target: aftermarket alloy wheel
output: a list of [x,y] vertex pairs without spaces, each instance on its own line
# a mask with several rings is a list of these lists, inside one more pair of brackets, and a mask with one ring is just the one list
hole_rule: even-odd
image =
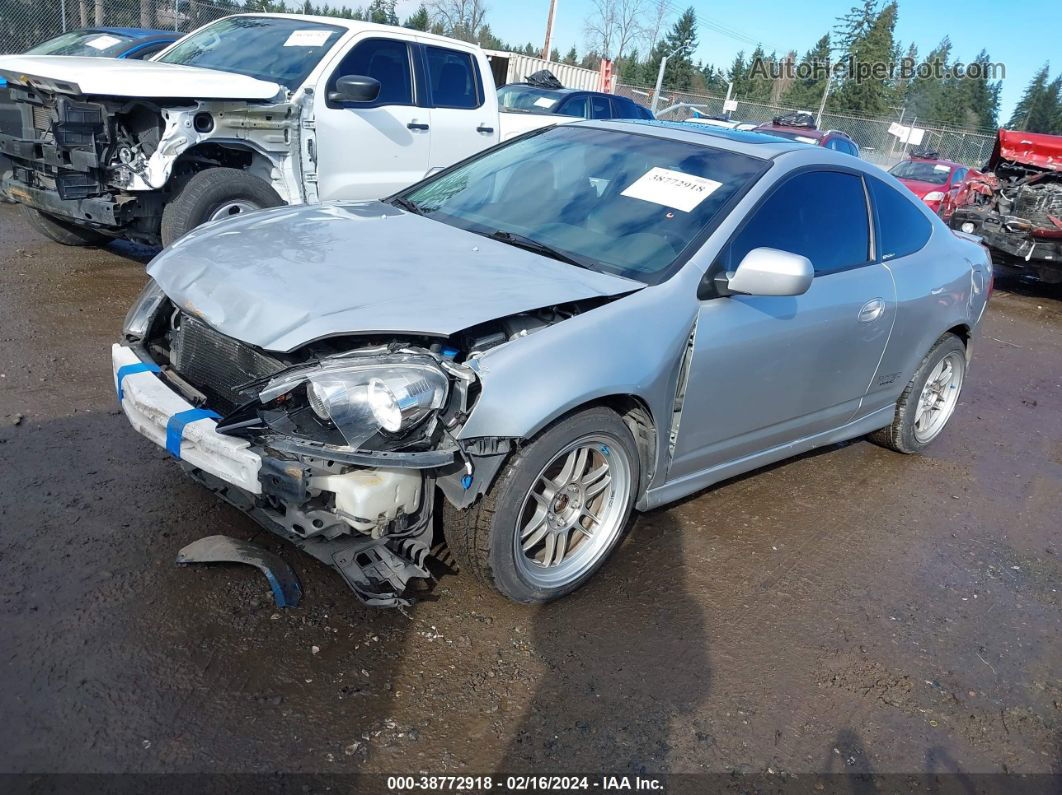
[[897,452],[908,453],[919,452],[939,436],[952,415],[959,401],[966,371],[967,360],[965,346],[959,338],[949,333],[941,337],[925,357],[898,401],[893,424],[870,435],[872,440]]
[[634,502],[640,467],[635,440],[619,416],[609,409],[595,408],[574,415],[553,425],[516,453],[482,500],[467,511],[457,511],[447,506],[444,527],[447,543],[461,567],[514,601],[532,603],[551,601],[578,588],[599,568],[621,538]]

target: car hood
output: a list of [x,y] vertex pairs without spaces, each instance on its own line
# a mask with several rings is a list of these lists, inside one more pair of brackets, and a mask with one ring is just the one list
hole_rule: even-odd
[[267,100],[277,97],[283,90],[279,84],[238,74],[211,69],[148,61],[77,56],[31,55],[0,56],[0,75],[13,84],[27,84],[42,90],[70,94],[118,96],[126,97]]
[[643,283],[570,265],[377,202],[334,202],[318,205],[278,208],[201,226],[152,260],[147,271],[174,303],[229,336],[271,351],[290,351],[315,340],[338,335],[386,332],[445,336],[500,317],[577,300],[620,295],[640,289]]
[[919,180],[912,179],[898,178],[901,183],[902,183],[917,196],[920,198],[931,192],[938,191],[942,192],[947,190],[947,184],[937,184]]
[[996,142],[988,163],[988,169],[994,169],[1004,160],[1055,171],[1062,171],[1062,136],[999,129]]

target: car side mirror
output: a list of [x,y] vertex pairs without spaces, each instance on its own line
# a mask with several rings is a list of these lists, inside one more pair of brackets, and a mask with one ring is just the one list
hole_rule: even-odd
[[328,93],[328,99],[333,102],[352,102],[365,103],[375,101],[380,94],[381,86],[380,82],[374,78],[361,75],[344,75],[337,79],[334,91]]
[[716,285],[721,295],[736,293],[765,296],[794,296],[804,294],[811,287],[815,269],[809,259],[801,255],[773,248],[761,247],[750,250],[744,257],[734,272],[716,277]]

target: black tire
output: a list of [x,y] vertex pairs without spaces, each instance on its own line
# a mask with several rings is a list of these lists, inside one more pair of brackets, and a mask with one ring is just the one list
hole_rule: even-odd
[[[512,456],[486,494],[469,509],[457,510],[444,500],[443,532],[449,548],[463,573],[470,572],[477,580],[516,602],[528,604],[547,602],[569,594],[585,583],[605,561],[623,536],[636,497],[640,474],[640,463],[636,442],[627,427],[616,413],[606,408],[594,408],[577,413],[550,426]],[[619,530],[588,569],[577,578],[558,587],[542,587],[528,580],[516,562],[515,538],[519,516],[529,492],[548,463],[569,444],[590,434],[606,436],[621,446],[629,464],[630,487],[622,509]]]
[[109,242],[112,238],[93,229],[62,220],[32,208],[23,206],[23,210],[28,223],[36,230],[53,241],[63,245],[84,247],[99,246]]
[[160,233],[162,245],[167,246],[209,219],[218,210],[228,203],[240,201],[253,205],[254,209],[262,209],[279,206],[284,203],[276,191],[262,180],[246,172],[237,169],[217,167],[198,172],[188,179],[163,209]]
[[937,341],[923,359],[911,380],[897,401],[896,410],[892,424],[869,435],[870,440],[882,446],[901,453],[910,454],[921,452],[938,437],[922,442],[915,437],[915,420],[920,397],[926,382],[933,370],[941,360],[952,353],[960,353],[965,361],[966,349],[962,341],[955,334],[947,333]]

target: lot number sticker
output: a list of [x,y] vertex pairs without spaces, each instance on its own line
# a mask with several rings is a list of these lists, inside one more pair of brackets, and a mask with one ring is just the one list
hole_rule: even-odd
[[535,100],[534,105],[540,107],[546,108],[550,108],[555,105],[557,100],[546,97],[540,97]]
[[322,30],[296,30],[291,33],[283,46],[299,46],[316,47],[324,45],[332,31]]
[[686,212],[690,212],[723,184],[717,181],[659,167],[654,167],[624,190],[621,195],[639,199]]
[[86,42],[87,45],[100,51],[105,50],[115,45],[120,43],[123,39],[108,35],[100,35]]

